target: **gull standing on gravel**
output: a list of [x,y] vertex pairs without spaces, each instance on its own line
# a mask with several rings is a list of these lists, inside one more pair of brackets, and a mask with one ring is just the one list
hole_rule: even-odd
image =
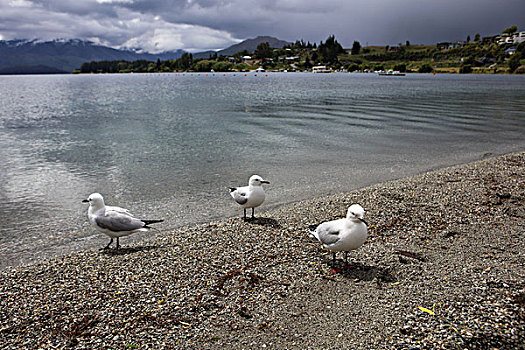
[[264,202],[265,198],[265,194],[263,189],[262,184],[269,184],[270,182],[265,180],[258,175],[254,175],[250,177],[248,186],[240,187],[233,187],[229,188],[230,193],[233,198],[244,210],[244,220],[246,220],[246,209],[251,207],[252,211],[252,219],[254,219],[254,208],[260,206]]
[[99,231],[110,237],[110,241],[104,249],[108,249],[112,243],[114,238],[116,238],[116,248],[118,251],[119,245],[119,237],[126,236],[136,232],[146,232],[151,227],[147,226],[154,223],[162,222],[164,220],[143,220],[135,218],[127,209],[114,206],[105,206],[103,197],[98,193],[93,193],[86,199],[81,202],[89,203],[88,214],[88,218],[91,224]]
[[341,251],[345,251],[345,263],[348,264],[347,259],[348,251],[358,249],[366,240],[368,235],[367,230],[367,224],[364,218],[364,209],[358,204],[353,204],[348,209],[346,218],[325,222],[319,225],[310,225],[310,234],[322,243],[324,248],[333,252],[333,263],[335,267],[336,252]]

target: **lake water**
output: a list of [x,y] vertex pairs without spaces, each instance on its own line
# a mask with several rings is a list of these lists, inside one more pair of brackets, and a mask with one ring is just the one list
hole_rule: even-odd
[[[293,73],[203,74],[64,75],[50,76],[0,76],[0,268],[28,263],[76,250],[98,248],[107,244],[108,239],[91,228],[87,221],[87,207],[80,201],[93,192],[103,193],[106,203],[130,208],[138,217],[167,219],[158,227],[165,231],[183,225],[211,221],[222,217],[242,214],[228,194],[227,187],[245,184],[249,176],[256,173],[272,182],[267,187],[267,202],[256,212],[292,201],[345,191],[442,167],[525,149],[525,76],[457,75],[408,75],[404,77],[380,77],[374,74],[319,74]],[[136,244],[149,233],[120,240],[124,246]]]

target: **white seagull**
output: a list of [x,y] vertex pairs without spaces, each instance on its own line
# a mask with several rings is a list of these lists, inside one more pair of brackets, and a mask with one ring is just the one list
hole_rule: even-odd
[[119,249],[119,237],[126,236],[136,232],[146,232],[151,227],[147,226],[154,223],[162,222],[164,220],[143,220],[135,218],[127,209],[114,206],[105,206],[103,197],[98,193],[93,193],[86,199],[81,202],[90,204],[88,211],[88,218],[91,224],[99,231],[110,237],[110,243],[103,249],[108,249],[112,243],[114,238],[116,238],[116,249]]
[[322,243],[324,248],[333,252],[333,263],[335,267],[336,252],[341,251],[345,251],[345,262],[347,265],[347,257],[348,251],[358,249],[366,240],[368,235],[367,230],[367,224],[364,218],[364,209],[358,204],[353,204],[348,209],[346,218],[325,222],[317,226],[312,224],[310,227],[310,234]]
[[270,182],[265,180],[261,177],[257,175],[254,175],[250,177],[248,186],[240,187],[233,187],[229,188],[230,193],[233,198],[244,210],[244,220],[246,220],[246,208],[252,208],[252,220],[254,217],[254,208],[260,206],[264,202],[265,198],[265,194],[263,189],[262,184],[269,184]]

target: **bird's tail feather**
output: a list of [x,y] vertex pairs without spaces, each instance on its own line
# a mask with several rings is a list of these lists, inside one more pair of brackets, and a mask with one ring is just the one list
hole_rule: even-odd
[[145,224],[144,228],[149,228],[148,225],[155,223],[159,223],[165,221],[161,219],[162,220],[142,220]]

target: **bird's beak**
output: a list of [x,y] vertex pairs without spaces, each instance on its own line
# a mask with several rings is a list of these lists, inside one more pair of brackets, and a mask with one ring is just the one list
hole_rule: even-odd
[[266,180],[262,180],[261,183],[270,184],[270,182]]
[[89,203],[89,200],[85,199],[81,201],[83,202],[81,203]]
[[359,220],[363,222],[367,227],[368,225],[368,224],[363,218],[359,218]]

